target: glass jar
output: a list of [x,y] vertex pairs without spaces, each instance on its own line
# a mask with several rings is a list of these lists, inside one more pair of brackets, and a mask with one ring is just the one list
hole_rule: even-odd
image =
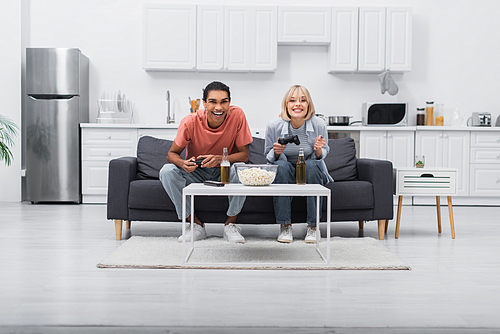
[[429,126],[433,126],[434,124],[434,102],[432,101],[430,102],[426,102],[426,121],[427,119],[426,125]]
[[417,118],[416,125],[419,126],[424,126],[425,124],[425,108],[417,108]]

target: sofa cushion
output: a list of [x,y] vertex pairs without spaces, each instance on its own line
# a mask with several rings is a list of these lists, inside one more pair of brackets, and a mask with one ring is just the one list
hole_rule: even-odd
[[350,181],[357,180],[356,154],[355,143],[352,138],[342,138],[340,139],[329,139],[328,144],[330,147],[330,151],[325,160],[329,173],[335,181]]
[[265,140],[262,138],[253,137],[253,140],[251,144],[249,144],[249,159],[248,163],[251,164],[266,164],[267,162],[264,154],[265,148]]
[[[149,136],[144,136],[139,139],[137,147],[137,179],[159,179],[159,171],[163,166],[164,164],[168,163],[167,158],[167,154],[171,147],[173,141],[169,140],[161,139]],[[185,151],[183,151],[180,156],[184,158]]]

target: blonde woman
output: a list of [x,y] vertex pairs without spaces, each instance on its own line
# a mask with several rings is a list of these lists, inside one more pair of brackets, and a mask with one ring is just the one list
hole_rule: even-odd
[[[313,117],[315,113],[314,105],[309,92],[304,86],[294,85],[288,89],[283,99],[280,117],[269,122],[266,127],[265,148],[266,159],[270,163],[278,165],[277,174],[273,184],[296,184],[295,169],[300,148],[304,149],[304,154],[306,161],[306,184],[325,184],[333,181],[327,170],[324,160],[329,151],[329,147],[326,141],[328,137],[326,123],[318,117]],[[276,220],[280,227],[279,242],[289,243],[293,241],[293,237],[291,221],[291,202],[293,197],[280,196],[273,198]],[[316,197],[307,197],[307,231],[305,239],[305,243],[316,243]],[[301,144],[290,143],[283,145],[277,141],[281,138],[285,138],[297,135]]]

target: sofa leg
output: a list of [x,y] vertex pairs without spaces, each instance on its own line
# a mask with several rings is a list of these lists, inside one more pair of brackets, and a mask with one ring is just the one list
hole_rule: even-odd
[[122,220],[116,219],[115,222],[115,228],[116,240],[121,240],[122,230]]
[[378,230],[379,240],[384,240],[385,228],[385,224],[386,220],[378,220]]
[[359,228],[361,231],[364,227],[364,221],[360,221],[358,222],[359,226]]
[[130,229],[131,227],[131,221],[127,220],[125,221],[126,225],[126,229]]
[[385,220],[385,232],[386,234],[388,230],[389,220]]

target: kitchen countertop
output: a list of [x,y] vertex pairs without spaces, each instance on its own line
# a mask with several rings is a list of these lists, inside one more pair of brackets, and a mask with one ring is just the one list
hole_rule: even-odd
[[[469,127],[461,126],[463,127],[449,126],[364,126],[355,125],[351,126],[327,126],[328,131],[417,131],[491,131],[500,131],[500,127]],[[127,128],[136,129],[140,128],[163,129],[177,129],[180,124],[139,124],[109,123],[80,123],[80,128]]]

